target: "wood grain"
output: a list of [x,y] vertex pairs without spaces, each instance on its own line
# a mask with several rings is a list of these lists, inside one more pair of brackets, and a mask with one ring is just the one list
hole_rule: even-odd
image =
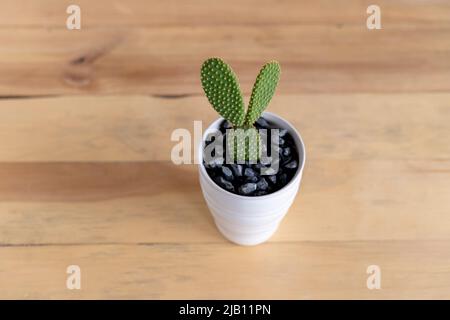
[[[206,207],[198,184],[197,169],[193,166],[178,166],[165,162],[143,163],[109,163],[0,164],[0,209],[2,222],[0,226],[0,244],[42,244],[141,243],[226,243],[216,229]],[[450,200],[448,196],[450,189],[450,161],[386,161],[316,160],[307,163],[300,193],[279,231],[271,240],[277,242],[291,241],[418,240],[450,240]]]
[[[170,160],[171,149],[179,142],[170,140],[173,130],[180,128],[188,129],[192,135],[192,150],[194,141],[194,120],[202,121],[204,130],[217,116],[204,97],[194,97],[171,99],[140,96],[75,97],[71,96],[58,98],[26,99],[18,100],[14,99],[1,101],[0,116],[0,162],[49,162],[104,161],[108,162],[123,161],[135,161]],[[272,100],[269,110],[286,118],[299,130],[306,144],[308,159],[450,159],[449,127],[450,111],[450,94],[333,94],[279,95]]]
[[[0,298],[17,299],[133,298],[138,299],[280,299],[329,298],[396,299],[401,298],[450,299],[450,3],[445,0],[377,0],[382,12],[382,30],[368,31],[366,25],[368,0],[336,1],[253,0],[241,1],[78,0],[82,13],[82,31],[68,31],[65,27],[66,7],[73,2],[56,0],[3,0],[0,6],[0,279]],[[203,97],[199,81],[199,66],[206,57],[219,55],[233,65],[247,98],[260,65],[267,60],[279,59],[283,69],[281,82],[269,110],[289,120],[300,132],[306,144],[307,160],[300,193],[274,237],[261,246],[246,248],[230,244],[217,231],[200,192],[196,165],[174,165],[170,160],[172,130],[183,127],[193,132],[193,120],[203,121],[204,128],[217,117]],[[66,290],[66,266],[78,264],[82,271],[82,290]],[[367,267],[371,264],[382,267],[382,290],[367,290]]]
[[[450,276],[450,242],[415,242],[377,241],[371,242],[300,242],[275,244],[271,243],[252,248],[215,244],[192,245],[186,244],[175,245],[167,244],[132,246],[114,245],[14,247],[0,248],[0,280],[3,288],[9,288],[1,294],[5,298],[85,298],[192,299],[266,299],[270,298],[301,299],[326,298],[332,299],[353,298],[375,299],[386,298],[449,298]],[[382,267],[382,289],[369,291],[366,286],[366,267],[375,263]],[[67,290],[65,286],[67,265],[78,264],[82,271],[82,290]]]
[[[344,25],[365,23],[367,6],[374,3],[369,0],[354,0],[350,2],[342,0],[298,1],[254,0],[230,0],[226,2],[213,2],[206,0],[183,1],[171,0],[160,1],[156,0],[136,0],[120,1],[98,0],[94,1],[86,0],[76,0],[82,11],[83,25],[87,27],[144,26],[160,27],[165,26],[187,26],[250,25],[259,27],[264,25],[297,24],[333,24]],[[38,3],[31,0],[3,0],[0,15],[1,24],[5,26],[40,27],[61,27],[61,22],[65,23],[67,17],[66,10],[71,1],[51,0],[42,0]],[[395,24],[415,24],[426,25],[449,22],[450,4],[445,0],[430,0],[426,1],[418,0],[378,0],[377,4],[382,8],[382,15],[383,21],[390,25]]]
[[[218,55],[230,62],[240,78],[244,91],[248,94],[260,65],[273,58],[281,61],[283,72],[279,93],[354,92],[443,92],[450,90],[450,6],[445,1],[435,1],[425,4],[420,0],[408,5],[402,1],[384,1],[381,5],[383,9],[383,30],[369,31],[365,24],[367,1],[356,1],[349,7],[338,1],[321,1],[314,4],[296,1],[270,1],[256,2],[252,1],[234,6],[228,3],[197,1],[187,3],[163,2],[132,1],[128,2],[84,1],[79,5],[86,14],[81,31],[68,31],[65,27],[67,2],[53,1],[30,5],[30,1],[8,2],[0,14],[0,71],[0,96],[27,96],[73,94],[134,94],[167,95],[201,94],[198,77],[200,64],[208,57]],[[202,10],[207,7],[208,15]],[[273,7],[279,10],[266,9]]]

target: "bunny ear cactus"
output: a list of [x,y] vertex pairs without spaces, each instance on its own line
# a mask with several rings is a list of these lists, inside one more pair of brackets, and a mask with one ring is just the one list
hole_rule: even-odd
[[248,110],[246,114],[245,123],[246,125],[251,126],[262,114],[268,105],[274,93],[278,83],[280,74],[280,67],[279,63],[275,61],[272,61],[264,65],[257,77],[254,85],[250,99]]
[[273,61],[269,62],[263,66],[256,79],[251,95],[248,109],[246,113],[243,100],[243,96],[239,86],[238,80],[231,67],[222,60],[218,58],[209,58],[203,64],[201,70],[201,80],[204,91],[210,103],[216,111],[233,125],[233,129],[227,140],[227,144],[228,150],[234,150],[234,156],[235,160],[242,161],[247,160],[254,161],[258,160],[261,152],[260,137],[254,125],[255,121],[260,117],[272,98],[279,80],[280,70],[279,62]]
[[223,117],[231,122],[235,126],[240,126],[244,123],[245,114],[243,97],[239,85],[237,78],[230,66],[229,66],[219,58],[210,58],[203,63],[201,70],[201,80],[204,91],[210,103],[217,112]]

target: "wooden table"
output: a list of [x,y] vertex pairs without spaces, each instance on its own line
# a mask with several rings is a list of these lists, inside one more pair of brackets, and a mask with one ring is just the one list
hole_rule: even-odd
[[[382,12],[382,30],[366,29],[366,7],[374,1],[309,1],[241,0],[220,1],[76,0],[82,12],[82,29],[69,31],[65,28],[67,0],[4,0],[0,8],[0,298],[128,298],[149,299],[172,298],[374,298],[450,298],[450,2],[442,0],[426,1],[377,0]],[[269,110],[289,119],[302,134],[307,148],[307,160],[300,194],[274,237],[268,243],[254,247],[240,247],[227,242],[217,230],[201,196],[196,165],[174,165],[170,160],[172,130],[179,128],[193,129],[193,120],[202,120],[205,126],[216,117],[201,90],[198,71],[204,58],[220,55],[234,67],[247,98],[260,65],[274,58],[282,64],[282,80]],[[81,269],[81,290],[66,289],[66,267],[77,264]],[[381,289],[369,290],[366,285],[368,265],[381,267]]]

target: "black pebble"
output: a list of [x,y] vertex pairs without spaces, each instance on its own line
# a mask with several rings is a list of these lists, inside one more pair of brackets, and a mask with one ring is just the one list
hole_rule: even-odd
[[267,190],[268,186],[269,186],[267,182],[264,178],[260,178],[262,179],[258,181],[257,185],[257,189],[260,190]]
[[222,166],[222,175],[226,180],[231,181],[234,179],[233,174],[230,168],[226,167],[227,166]]
[[270,167],[266,169],[264,173],[265,173],[265,175],[269,176],[277,174],[280,170],[279,168],[277,172],[274,168]]
[[256,172],[252,169],[250,168],[246,168],[244,172],[244,175],[247,177],[252,177],[256,176]]
[[298,165],[296,160],[294,160],[290,162],[285,165],[285,168],[292,169],[296,169]]
[[282,167],[285,167],[287,163],[288,164],[290,161],[291,163],[292,158],[289,156],[287,157],[282,157]]
[[256,176],[251,176],[253,177],[248,177],[246,178],[246,182],[250,182],[254,183],[258,182],[258,177]]
[[230,129],[233,127],[231,123],[228,121],[226,120],[222,122],[221,127],[221,128],[225,130]]
[[265,165],[260,162],[257,163],[252,165],[253,170],[257,172],[262,168],[265,167],[263,166]]
[[224,159],[220,157],[215,157],[209,162],[208,163],[204,162],[204,166],[208,169],[221,168],[224,161]]
[[279,131],[279,135],[280,137],[284,137],[287,133],[287,129],[280,129]]
[[224,178],[220,176],[215,180],[218,185],[229,191],[234,192],[234,187],[232,183],[224,179]]
[[255,192],[257,187],[255,183],[247,183],[239,187],[239,193],[243,195],[248,195],[254,192],[254,190]]
[[232,171],[233,171],[234,176],[239,177],[241,177],[243,174],[243,166],[238,164],[231,164],[230,166]]
[[275,175],[269,175],[271,176],[267,176],[267,179],[274,185],[276,184],[277,180],[277,176]]
[[291,151],[290,147],[286,147],[280,150],[282,150],[282,155],[285,157],[287,157],[291,155]]
[[270,126],[266,120],[262,117],[260,117],[255,123],[256,126],[260,128],[264,128],[266,129],[270,127]]

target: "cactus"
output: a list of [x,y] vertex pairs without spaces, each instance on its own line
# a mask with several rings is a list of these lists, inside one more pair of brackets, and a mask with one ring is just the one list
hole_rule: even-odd
[[260,71],[253,87],[248,109],[246,113],[244,105],[243,96],[239,86],[238,80],[231,67],[219,58],[209,58],[203,64],[201,70],[201,80],[204,91],[210,103],[218,113],[232,124],[234,129],[244,129],[242,130],[236,130],[231,139],[228,139],[228,147],[233,147],[235,160],[242,160],[243,156],[247,160],[258,160],[261,151],[259,134],[254,126],[255,121],[259,118],[269,103],[274,93],[279,80],[280,70],[279,62],[272,61],[265,64]]
[[229,66],[219,58],[210,58],[203,63],[201,70],[201,80],[204,91],[210,103],[219,114],[224,118],[230,121],[236,127],[243,125],[245,115],[243,98],[237,78],[230,66]]
[[257,77],[250,97],[249,106],[246,115],[245,121],[245,125],[250,126],[258,119],[266,108],[270,101],[274,93],[279,80],[280,70],[279,62],[272,61],[264,65]]

